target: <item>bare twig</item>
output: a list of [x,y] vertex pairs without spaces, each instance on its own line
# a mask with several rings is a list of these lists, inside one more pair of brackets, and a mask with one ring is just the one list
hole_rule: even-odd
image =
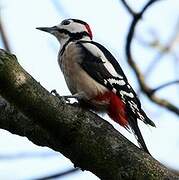
[[[156,64],[159,63],[162,58],[163,57],[167,54],[174,54],[173,56],[175,60],[176,57],[175,57],[174,47],[178,44],[179,36],[179,17],[176,24],[176,28],[174,28],[175,30],[172,34],[172,36],[171,36],[166,44],[167,45],[164,45],[160,42],[158,37],[156,37],[156,38],[152,43],[148,43],[142,39],[137,38],[140,43],[143,43],[141,44],[149,47],[153,47],[156,48],[159,52],[152,61],[148,67],[145,73],[145,78],[154,68],[155,67],[156,69]],[[176,67],[178,67],[177,65]]]
[[179,82],[179,80],[177,80],[163,84],[156,88],[152,90],[152,93],[156,93],[156,91],[160,90],[166,87],[174,84],[178,84]]
[[[173,64],[174,68],[173,66],[174,70],[174,74],[176,79],[179,79],[179,67],[178,69],[179,65],[179,55],[178,57],[176,53],[174,53],[172,54],[174,58],[174,63]],[[178,84],[177,89],[178,95],[179,93],[179,86]]]
[[144,13],[147,9],[149,7],[154,3],[160,1],[158,0],[150,0],[136,16],[133,16],[133,19],[130,26],[129,31],[127,36],[126,47],[125,49],[128,63],[134,71],[135,74],[139,83],[141,89],[143,93],[147,95],[150,100],[159,105],[162,106],[178,115],[179,115],[179,108],[174,105],[168,101],[164,99],[158,97],[152,94],[152,88],[149,87],[145,81],[144,76],[141,71],[139,67],[135,62],[132,56],[131,50],[131,46],[134,35],[135,29],[137,24],[142,17]]
[[154,68],[155,67],[156,68],[159,63],[160,63],[162,59],[165,55],[165,53],[157,53],[152,61],[151,61],[146,70],[144,73],[144,77],[145,77],[149,76],[152,71]]
[[39,152],[41,153],[33,152],[21,152],[23,153],[11,154],[0,154],[0,160],[13,160],[28,158],[46,158],[53,157],[58,155],[59,157],[59,152],[58,154],[53,152],[54,153],[48,152]]
[[127,0],[121,0],[121,1],[125,7],[132,16],[135,16],[136,15],[136,11],[135,13],[131,7],[130,7],[126,1]]
[[32,179],[35,180],[47,180],[55,178],[59,178],[65,176],[76,172],[80,170],[80,168],[74,168],[67,170],[63,172],[55,174],[49,176],[45,176],[40,178]]

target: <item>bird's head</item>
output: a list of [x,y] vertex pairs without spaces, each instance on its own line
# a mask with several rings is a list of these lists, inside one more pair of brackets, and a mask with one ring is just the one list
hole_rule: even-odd
[[62,45],[70,39],[75,41],[76,40],[86,39],[87,40],[92,40],[92,33],[90,27],[86,22],[76,19],[65,19],[58,25],[51,27],[39,27],[36,29],[41,30],[50,33],[56,37]]

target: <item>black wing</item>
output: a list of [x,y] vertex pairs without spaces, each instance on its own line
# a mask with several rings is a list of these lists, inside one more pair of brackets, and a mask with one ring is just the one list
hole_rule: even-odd
[[[105,47],[98,43],[93,41],[80,41],[81,44],[84,48],[83,43],[90,43],[94,45],[99,48],[99,50],[103,52],[103,53],[107,59],[113,66],[116,72],[123,77],[126,82],[127,80],[127,79],[122,69],[119,64],[114,57]],[[100,61],[102,62],[101,58]],[[92,56],[94,56],[93,54]]]
[[[99,83],[103,85],[110,90],[114,91],[126,104],[127,108],[130,111],[127,113],[131,114],[132,113],[135,118],[138,118],[142,120],[146,123],[152,125],[151,120],[147,117],[145,113],[141,108],[141,104],[135,92],[129,84],[127,79],[124,73],[119,64],[110,52],[104,47],[98,43],[91,41],[78,41],[77,43],[81,48],[81,52],[83,56],[83,60],[80,64],[83,69],[94,79]],[[109,67],[106,66],[111,64],[113,68]],[[95,49],[90,49],[92,47]]]

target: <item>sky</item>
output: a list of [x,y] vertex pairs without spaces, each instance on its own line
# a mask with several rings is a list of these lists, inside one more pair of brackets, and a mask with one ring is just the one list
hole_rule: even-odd
[[[47,26],[52,26],[60,23],[63,19],[71,17],[84,20],[90,24],[95,40],[107,47],[118,60],[133,87],[137,92],[138,88],[134,74],[127,64],[125,58],[124,50],[126,34],[131,20],[131,18],[119,1],[111,0],[106,1],[100,0],[96,1],[78,0],[74,1],[68,0],[37,0],[26,1],[24,0],[1,0],[0,5],[0,10],[2,21],[7,32],[12,51],[17,56],[20,63],[23,67],[29,73],[48,90],[56,89],[62,95],[70,94],[69,93],[62,74],[59,69],[57,62],[57,54],[59,49],[59,45],[55,38],[48,34],[39,31],[35,29],[36,27]],[[14,135],[4,130],[0,130],[0,156],[5,155],[30,154],[29,158],[10,159],[5,159],[0,161],[0,178],[5,180],[18,179],[29,179],[55,173],[73,167],[73,164],[64,156],[45,147],[39,147],[30,142],[27,138]],[[150,102],[144,95],[139,95],[146,112],[155,123],[158,128],[151,128],[141,123],[139,123],[144,138],[151,154],[158,160],[166,165],[179,170],[179,118],[175,115],[156,105]],[[169,41],[171,35],[176,28],[176,22],[179,16],[179,8],[177,0],[170,1],[166,0],[156,4],[147,12],[137,28],[137,32],[136,36],[140,39],[154,40],[157,36],[163,44]],[[174,61],[172,54],[163,57],[162,62],[152,71],[151,75],[147,78],[147,82],[153,87],[166,82],[176,79],[175,66],[171,67],[171,61]],[[146,71],[151,59],[154,59],[158,52],[150,48],[144,47],[137,40],[132,49],[134,57],[144,73]],[[178,90],[175,85],[157,93],[158,95],[167,99],[179,106]],[[73,179],[84,179],[97,180],[98,178],[90,172],[84,171],[60,179],[64,180]],[[137,142],[134,137],[119,126],[104,116],[104,118],[111,122],[113,126],[135,143]],[[134,1],[130,0],[128,1],[135,10],[139,10],[146,1],[142,0]],[[33,153],[39,155],[39,158],[33,156]],[[177,48],[172,51],[178,52]],[[21,170],[24,166],[24,171]]]

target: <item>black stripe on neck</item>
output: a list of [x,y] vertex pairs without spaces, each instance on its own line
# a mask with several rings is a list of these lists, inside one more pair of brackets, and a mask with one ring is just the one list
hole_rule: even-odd
[[64,52],[66,47],[69,43],[70,42],[73,40],[69,39],[63,46],[61,50],[60,51],[60,56],[62,56]]
[[70,39],[75,40],[79,40],[83,38],[85,36],[91,37],[90,36],[86,31],[79,32],[73,33],[72,33],[69,31],[65,29],[59,29],[58,31],[61,33],[68,34],[70,38]]
[[[81,36],[80,34],[78,38],[78,35],[77,36],[75,35],[75,38],[72,37],[69,38],[69,40],[63,46],[62,49],[61,48],[60,55],[62,55],[64,53],[66,47],[71,42],[76,40],[80,40],[83,37],[83,35]],[[85,32],[86,33],[86,32]],[[76,34],[76,33],[75,34]]]
[[73,40],[79,40],[86,36],[90,37],[88,33],[84,31],[82,32],[72,33],[70,34],[70,38]]
[[90,37],[88,33],[84,31],[82,32],[72,33],[65,29],[59,29],[58,31],[61,33],[68,34],[70,38],[69,39],[63,46],[60,52],[61,57],[62,56],[64,52],[66,47],[70,42],[82,39],[85,35],[86,36]]

